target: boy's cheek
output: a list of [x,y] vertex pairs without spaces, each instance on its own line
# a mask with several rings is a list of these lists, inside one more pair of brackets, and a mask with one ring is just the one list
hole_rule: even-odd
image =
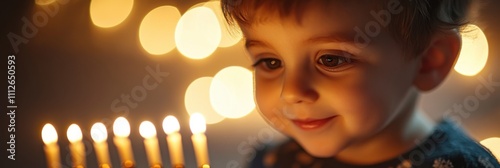
[[281,89],[281,85],[275,80],[263,79],[259,77],[256,76],[254,80],[255,84],[255,97],[257,102],[256,102],[259,107],[277,106],[280,100]]
[[288,127],[288,123],[281,118],[277,117],[273,115],[267,115],[265,116],[264,116],[270,125],[277,130],[281,132],[285,133],[288,131],[286,131]]
[[273,84],[269,83],[262,83],[264,82],[259,83],[256,81],[255,95],[257,108],[261,116],[264,117],[267,122],[273,127],[278,130],[282,132],[286,132],[286,130],[289,124],[286,122],[280,109],[279,110],[280,104],[280,94],[281,90],[280,88],[272,87]]
[[367,130],[366,125],[368,128],[375,127],[380,124],[385,122],[385,120],[389,115],[390,108],[389,108],[385,99],[375,94],[367,94],[372,92],[362,88],[350,88],[347,90],[343,91],[341,95],[337,94],[336,93],[336,97],[330,97],[330,100],[336,100],[331,103],[331,108],[337,113],[342,116],[341,119],[345,121],[346,127],[353,132],[357,132]]

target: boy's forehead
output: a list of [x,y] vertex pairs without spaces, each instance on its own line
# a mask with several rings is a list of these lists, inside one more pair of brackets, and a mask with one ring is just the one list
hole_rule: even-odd
[[381,0],[351,0],[347,1],[335,0],[327,3],[321,3],[324,1],[314,1],[306,5],[301,7],[300,12],[292,11],[290,15],[282,16],[274,10],[275,11],[267,11],[269,8],[261,8],[256,11],[253,19],[249,25],[240,25],[246,37],[247,36],[253,34],[251,29],[256,29],[263,25],[272,24],[281,24],[285,27],[290,27],[290,28],[298,26],[307,28],[316,33],[321,33],[321,31],[344,31],[344,32],[352,30],[356,27],[368,23],[372,18],[370,16],[370,11],[378,9],[380,4],[375,2]]

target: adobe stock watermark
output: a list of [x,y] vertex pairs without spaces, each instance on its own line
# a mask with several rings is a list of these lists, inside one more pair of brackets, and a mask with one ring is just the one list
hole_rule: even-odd
[[400,14],[404,9],[399,0],[390,0],[387,4],[386,9],[382,9],[377,12],[372,10],[370,13],[375,20],[370,21],[364,25],[364,30],[363,30],[357,26],[353,28],[356,33],[354,40],[356,47],[361,48],[365,48],[370,44],[371,40],[380,34],[383,28],[387,27],[390,23],[393,15]]
[[10,32],[6,34],[6,36],[14,52],[14,53],[7,56],[7,81],[8,85],[7,90],[7,99],[8,103],[6,113],[9,119],[7,130],[8,132],[7,151],[9,154],[7,158],[14,161],[16,160],[16,111],[18,106],[16,103],[16,55],[19,51],[20,44],[26,44],[30,41],[28,40],[34,38],[38,34],[39,28],[43,27],[47,25],[49,21],[49,17],[53,17],[59,12],[60,6],[67,4],[69,0],[59,0],[49,5],[45,5],[41,6],[41,10],[36,11],[31,17],[24,16],[20,19],[22,23],[21,29],[20,33]]
[[476,77],[480,84],[481,85],[477,85],[474,91],[474,95],[471,95],[464,98],[463,102],[459,103],[454,103],[451,108],[446,110],[443,115],[443,117],[452,119],[457,125],[462,125],[462,119],[466,119],[470,117],[471,113],[477,111],[480,106],[480,101],[486,100],[495,92],[497,87],[500,87],[500,81],[493,81],[493,74],[491,74],[486,78],[482,76]]
[[[147,93],[157,88],[164,80],[164,78],[168,77],[170,73],[162,71],[158,63],[155,68],[148,66],[144,68],[148,74],[143,77],[141,85],[134,86],[129,93],[125,93],[121,94],[120,98],[117,98],[112,101],[110,106],[110,110],[115,114],[122,117],[127,117],[130,112],[130,108],[134,109],[134,108],[138,107],[139,103],[143,101],[147,98]],[[105,126],[108,132],[111,130],[114,119],[102,118],[101,121]]]
[[277,133],[276,131],[269,127],[267,127],[259,130],[257,134],[255,135],[248,136],[247,139],[239,143],[237,148],[238,154],[239,154],[245,158],[243,161],[240,161],[232,160],[226,163],[226,168],[238,168],[247,167],[247,166],[256,155],[258,150],[262,150],[265,146],[265,145],[270,143],[276,139]]
[[142,85],[137,85],[131,89],[130,93],[125,93],[121,94],[120,98],[114,99],[111,103],[110,110],[116,113],[120,116],[126,117],[129,113],[131,108],[134,109],[138,107],[138,103],[143,101],[147,98],[148,92],[153,90],[157,88],[159,84],[163,82],[165,78],[169,76],[169,72],[162,72],[158,63],[154,70],[151,66],[146,66],[145,69],[148,73],[142,80]]
[[[444,112],[443,117],[448,118],[454,122],[456,127],[462,126],[462,119],[466,119],[470,117],[472,113],[478,110],[480,106],[480,102],[489,99],[492,94],[500,87],[500,80],[496,81],[493,78],[493,73],[487,76],[489,77],[480,76],[476,77],[480,84],[475,87],[474,94],[468,96],[464,98],[462,102],[458,103],[454,103],[451,107]],[[448,137],[442,132],[438,133],[440,134],[435,134],[423,143],[419,140],[415,140],[415,143],[419,148],[409,153],[408,158],[412,164],[412,165],[417,166],[422,165],[426,157],[436,152],[437,145],[446,141]],[[478,162],[483,166],[489,168],[493,168],[493,162],[496,162],[496,160],[489,160],[489,158],[479,157]],[[399,158],[401,161],[408,160],[399,155]]]
[[16,54],[19,52],[19,48],[21,44],[28,44],[29,40],[33,38],[38,34],[39,28],[45,27],[49,21],[49,17],[54,17],[59,11],[61,5],[67,4],[70,0],[57,0],[50,4],[45,5],[41,5],[42,10],[35,12],[30,18],[26,17],[22,17],[21,20],[23,23],[21,29],[21,33],[17,34],[13,32],[10,32],[6,35],[13,49]]
[[[135,106],[131,107],[130,108],[134,108],[138,106],[138,103],[145,100],[147,96],[147,92],[155,89],[163,82],[165,78],[169,76],[168,72],[161,71],[160,65],[156,65],[156,67],[146,66],[145,69],[147,73],[142,80],[141,86],[140,84],[132,88],[130,94],[122,94],[121,98],[114,99],[111,105],[111,110],[116,113],[119,113],[119,115],[125,117],[129,114],[129,107],[127,102],[134,103]],[[94,151],[93,144],[90,140],[92,136],[92,131],[89,131],[82,128],[82,134],[84,138],[82,138],[82,142],[85,147],[85,157],[89,157]],[[104,130],[99,130],[96,132],[94,132],[95,136],[101,136],[107,134],[111,131],[113,121],[108,118],[104,118],[100,121],[105,125],[107,132],[101,132]],[[73,167],[72,162],[69,146],[67,146],[63,149],[69,153],[64,157],[64,165],[62,162],[60,166],[64,168],[68,168]],[[118,106],[121,102],[123,106]],[[128,100],[124,102],[120,100]],[[132,102],[133,99],[136,102]],[[132,100],[129,99],[132,98]]]
[[[248,167],[248,165],[256,156],[258,151],[264,149],[266,145],[268,145],[272,142],[277,140],[276,137],[280,136],[280,132],[284,130],[289,127],[290,123],[282,121],[276,117],[272,117],[274,118],[270,118],[268,124],[273,127],[268,127],[260,129],[256,135],[252,135],[247,137],[247,139],[239,143],[237,147],[237,151],[240,156],[245,159],[239,161],[233,160],[226,163],[226,168],[241,168]],[[295,113],[285,108],[280,109],[276,108],[272,110],[274,114],[283,115],[279,117],[292,118],[296,117]]]

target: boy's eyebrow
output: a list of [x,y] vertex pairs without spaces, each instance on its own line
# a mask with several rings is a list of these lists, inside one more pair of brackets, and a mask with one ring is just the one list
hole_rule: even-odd
[[[305,41],[306,44],[316,43],[325,42],[336,42],[351,43],[355,43],[355,38],[356,34],[355,33],[341,32],[336,32],[328,34],[324,35],[320,35],[316,36],[310,38]],[[245,39],[245,46],[247,49],[254,46],[260,46],[267,47],[268,45],[262,41],[250,39]]]
[[355,38],[356,34],[355,33],[345,32],[335,32],[333,33],[328,34],[324,35],[320,35],[316,36],[310,38],[305,41],[306,43],[310,43],[329,42],[338,42],[351,43],[355,43]]
[[269,46],[265,43],[261,41],[250,39],[246,38],[245,41],[245,46],[247,49],[253,46],[261,46],[265,47]]

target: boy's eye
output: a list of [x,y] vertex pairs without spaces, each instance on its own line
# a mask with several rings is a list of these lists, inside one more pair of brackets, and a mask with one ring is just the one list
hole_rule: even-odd
[[324,69],[328,71],[336,72],[337,71],[341,71],[350,67],[344,67],[351,64],[354,60],[348,57],[335,55],[331,54],[325,54],[321,56],[320,56],[318,60],[317,61],[322,67]]
[[263,64],[264,65],[266,69],[272,70],[280,68],[282,66],[281,64],[281,60],[276,59],[272,58],[263,58],[265,59],[261,59],[257,61],[257,62],[253,64],[254,67],[259,66],[261,64]]
[[335,67],[346,63],[350,63],[352,59],[341,56],[331,55],[324,55],[319,58],[318,63],[319,63],[327,67]]

